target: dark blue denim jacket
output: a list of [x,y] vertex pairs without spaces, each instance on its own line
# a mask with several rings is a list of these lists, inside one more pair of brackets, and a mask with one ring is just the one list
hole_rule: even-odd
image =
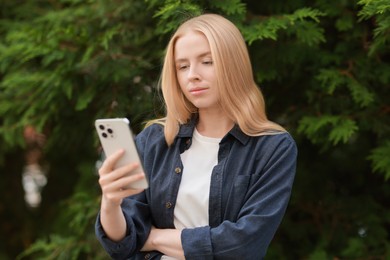
[[[294,141],[288,133],[283,133],[253,137],[245,135],[236,125],[221,141],[218,156],[218,163],[212,171],[209,204],[209,226],[186,229],[182,231],[181,239],[186,259],[262,259],[265,255],[268,247],[281,221],[287,207],[291,192],[296,168],[297,149]],[[96,236],[111,257],[115,259],[160,259],[160,252],[139,252],[147,238],[152,225],[158,228],[174,228],[174,209],[183,169],[180,154],[190,147],[194,126],[194,122],[186,125],[182,125],[175,141],[169,148],[166,144],[162,126],[155,124],[145,129],[136,137],[136,141],[150,185],[148,189],[137,195],[124,199],[122,207],[127,223],[127,235],[121,242],[113,242],[107,238],[101,226],[99,214],[96,223]]]

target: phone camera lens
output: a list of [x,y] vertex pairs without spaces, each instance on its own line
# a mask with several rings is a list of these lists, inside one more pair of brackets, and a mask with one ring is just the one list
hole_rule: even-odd
[[105,133],[102,133],[102,135],[105,139],[106,138],[109,136]]
[[110,128],[108,128],[107,131],[110,135],[111,134],[113,133],[113,130]]
[[102,131],[103,130],[105,129],[104,125],[99,125],[99,127]]

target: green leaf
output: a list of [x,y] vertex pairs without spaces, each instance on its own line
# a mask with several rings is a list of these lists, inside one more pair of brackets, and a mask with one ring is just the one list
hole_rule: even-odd
[[343,75],[336,69],[321,69],[319,73],[316,77],[316,79],[320,81],[320,86],[324,89],[325,89],[328,94],[333,94],[336,89],[345,84],[345,79]]
[[325,15],[318,10],[309,8],[301,8],[291,14],[277,15],[266,17],[261,17],[261,19],[253,20],[249,26],[243,28],[242,32],[249,45],[256,41],[256,40],[271,39],[275,41],[278,39],[278,34],[283,30],[289,30],[297,35],[297,37],[300,41],[309,45],[316,44],[325,40],[323,33],[323,29],[316,25],[319,21],[319,17]]
[[356,122],[348,118],[341,116],[324,115],[319,117],[307,116],[300,120],[298,128],[298,132],[306,135],[313,143],[317,143],[321,141],[328,141],[335,145],[341,142],[346,144],[352,136],[358,129]]
[[295,27],[294,29],[296,34],[299,41],[306,44],[310,46],[316,45],[320,43],[325,42],[324,31],[324,30],[315,23],[314,23],[310,21],[300,21],[302,22],[297,22]]
[[352,136],[357,132],[358,128],[356,122],[350,119],[346,118],[340,118],[332,125],[332,129],[329,134],[329,140],[335,145],[341,142],[343,143],[347,143]]
[[390,162],[389,158],[390,152],[390,140],[383,142],[384,143],[380,146],[376,148],[371,151],[369,156],[368,157],[369,160],[371,160],[373,166],[373,170],[376,172],[380,172],[380,173],[384,174],[385,179],[388,180],[390,179]]
[[265,20],[260,22],[256,22],[252,23],[252,25],[247,27],[242,30],[244,37],[248,42],[250,46],[255,40],[271,39],[276,41],[277,39],[278,32],[283,29],[287,29],[288,25],[288,20],[282,17],[280,18],[274,17],[270,17]]
[[358,16],[360,16],[360,19],[368,19],[375,15],[381,15],[390,12],[390,2],[387,0],[360,0],[357,4],[362,6],[362,10],[358,11]]
[[212,0],[210,4],[215,7],[221,10],[228,15],[238,14],[240,15],[244,15],[246,11],[246,4],[241,2],[240,0]]
[[358,13],[360,23],[365,20],[371,19],[375,19],[375,26],[373,35],[374,39],[370,45],[368,55],[372,58],[377,52],[386,51],[389,47],[389,38],[388,33],[390,29],[390,4],[388,0],[362,0],[357,3],[363,7]]
[[359,83],[359,82],[354,79],[349,79],[348,82],[348,88],[350,91],[354,101],[361,107],[363,108],[368,106],[373,103],[374,99],[374,94],[365,87]]
[[291,22],[293,22],[296,20],[301,21],[305,20],[309,18],[313,20],[318,23],[320,22],[319,17],[324,15],[326,14],[317,9],[315,9],[304,7],[306,8],[302,8],[298,9],[292,14],[287,17],[289,17]]
[[202,13],[202,9],[197,5],[190,2],[183,2],[179,0],[170,0],[165,2],[167,3],[162,7],[152,16],[155,18],[159,18],[158,25],[156,32],[160,34],[164,34],[169,33],[176,30],[179,25],[184,21],[189,18],[195,15],[199,15]]
[[77,98],[77,102],[75,108],[78,111],[84,110],[90,103],[93,99],[95,96],[95,92],[91,91],[89,87],[88,89],[84,90]]
[[367,107],[373,103],[375,99],[374,93],[364,86],[349,74],[346,75],[341,73],[339,69],[321,69],[319,73],[315,78],[320,82],[320,86],[329,94],[334,94],[335,90],[338,89],[347,87],[350,93],[352,98],[356,104],[363,108]]

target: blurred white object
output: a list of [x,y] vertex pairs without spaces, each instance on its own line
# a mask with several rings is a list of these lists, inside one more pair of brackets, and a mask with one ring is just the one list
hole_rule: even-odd
[[47,179],[45,173],[39,164],[30,164],[25,166],[23,171],[22,178],[22,182],[25,193],[25,200],[28,206],[32,208],[36,208],[40,206],[41,200],[41,191],[43,187],[47,184]]

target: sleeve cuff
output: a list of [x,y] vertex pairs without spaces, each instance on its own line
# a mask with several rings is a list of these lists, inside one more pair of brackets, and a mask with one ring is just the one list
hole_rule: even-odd
[[[101,224],[100,219],[100,212],[97,217],[96,224],[95,232],[98,239],[104,248],[110,256],[112,256],[122,252],[124,247],[125,248],[126,248],[130,247],[128,246],[134,238],[131,236],[130,231],[132,229],[127,226],[126,236],[121,240],[119,241],[113,241],[107,237],[107,236]],[[126,224],[129,225],[129,223]]]
[[202,227],[191,229],[183,229],[181,235],[182,244],[185,256],[187,260],[194,259],[199,259],[206,260],[208,259],[213,260],[213,253],[210,235],[210,227],[206,226],[207,227]]

